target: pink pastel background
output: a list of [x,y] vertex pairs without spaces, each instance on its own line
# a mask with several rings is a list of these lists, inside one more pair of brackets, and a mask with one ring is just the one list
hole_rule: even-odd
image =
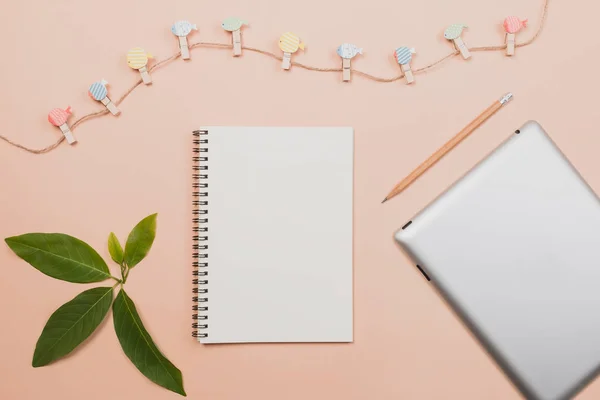
[[[426,73],[416,75],[416,84],[373,82],[355,75],[352,84],[342,84],[340,73],[317,73],[296,68],[284,73],[277,61],[252,52],[234,60],[229,50],[194,48],[191,62],[178,61],[153,73],[154,85],[137,89],[121,106],[122,116],[95,119],[74,130],[79,142],[74,148],[64,144],[47,155],[32,155],[0,142],[0,238],[35,231],[70,233],[88,242],[108,260],[107,237],[112,230],[123,240],[140,218],[158,211],[158,236],[149,257],[131,274],[128,292],[140,308],[143,320],[163,352],[182,370],[188,395],[192,399],[225,400],[250,399],[411,399],[509,400],[521,396],[391,239],[394,231],[528,119],[538,119],[594,189],[600,190],[598,79],[600,36],[593,32],[600,6],[592,2],[550,0],[548,22],[538,41],[507,59],[502,52],[476,53],[468,63],[457,57]],[[349,344],[199,345],[191,337],[190,131],[202,125],[354,126],[355,130],[355,230],[354,265],[355,343]],[[2,53],[0,116],[2,134],[28,146],[43,147],[60,137],[60,131],[46,122],[50,108],[72,106],[76,117],[102,108],[85,93],[92,82],[105,78],[111,83],[110,96],[117,99],[139,76],[125,64],[126,50],[139,45],[162,59],[177,51],[177,42],[169,29],[174,19],[189,19],[201,28],[189,40],[230,41],[219,22],[233,14],[251,22],[243,35],[244,44],[277,52],[277,38],[287,30],[299,33],[306,43],[308,51],[294,55],[296,61],[323,67],[340,67],[335,48],[345,40],[363,46],[366,54],[353,60],[353,67],[381,76],[392,76],[400,72],[390,53],[401,44],[416,47],[415,69],[447,54],[452,47],[441,35],[447,24],[461,22],[470,25],[463,37],[469,46],[503,43],[501,24],[506,15],[528,16],[531,26],[517,36],[518,42],[530,37],[540,19],[542,0],[443,0],[354,2],[346,0],[260,1],[116,1],[37,0],[6,3],[0,16],[0,46]],[[31,360],[36,340],[51,312],[85,288],[48,278],[17,258],[2,242],[0,246],[0,399],[174,399],[178,396],[147,381],[122,353],[109,318],[83,347],[51,366],[34,370]],[[505,91],[513,91],[515,99],[406,192],[384,205],[379,203],[390,187]],[[600,383],[592,383],[577,399],[598,399]]]

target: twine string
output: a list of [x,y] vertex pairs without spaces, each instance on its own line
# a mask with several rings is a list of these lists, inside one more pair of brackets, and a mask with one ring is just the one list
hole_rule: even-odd
[[[47,153],[57,148],[66,139],[63,135],[55,142],[48,146],[37,149],[28,147],[14,141],[3,135],[0,135],[0,139],[12,146],[33,154],[42,154]],[[544,0],[540,21],[534,35],[524,42],[516,43],[514,47],[524,47],[532,44],[540,35],[546,23],[549,0]],[[351,68],[354,74],[358,75],[370,80],[383,83],[388,83],[398,81],[404,77],[403,73],[389,78],[376,76],[353,68]],[[456,50],[443,57],[426,65],[413,70],[413,73],[418,74],[434,68],[460,54],[459,50]],[[72,123],[70,127],[72,131],[85,122],[92,119],[104,116],[109,114],[109,110],[105,109],[97,112],[90,113],[79,118]],[[233,45],[229,43],[201,42],[190,43],[189,49],[202,47],[205,48],[228,49],[232,49]],[[323,72],[342,72],[342,68],[327,68],[317,67],[300,63],[292,60],[291,64],[296,67],[310,71]],[[155,71],[165,66],[174,61],[181,56],[180,50],[169,57],[159,61],[149,68],[149,72]],[[241,46],[244,50],[264,55],[272,58],[276,60],[282,61],[283,57],[272,52],[248,46]],[[506,44],[501,45],[485,46],[479,46],[468,48],[472,52],[482,52],[501,51],[506,49]],[[138,87],[143,83],[140,77],[136,82],[123,93],[114,103],[118,106]]]

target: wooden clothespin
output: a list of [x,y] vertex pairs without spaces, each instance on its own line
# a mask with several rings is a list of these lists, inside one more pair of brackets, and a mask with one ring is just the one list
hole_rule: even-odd
[[463,24],[452,24],[446,29],[444,33],[444,37],[448,40],[452,40],[456,49],[459,50],[464,59],[469,59],[471,56],[470,52],[461,37],[462,32],[464,28],[467,28],[467,25]]
[[359,54],[363,55],[363,48],[358,48],[355,44],[344,43],[337,48],[337,53],[342,59],[342,78],[345,83],[351,80],[351,59]]
[[282,69],[289,70],[291,66],[291,55],[299,49],[305,50],[305,44],[301,42],[300,38],[296,35],[290,32],[287,32],[282,35],[279,40],[279,47],[284,53],[282,63]]
[[504,21],[503,25],[506,33],[505,38],[505,42],[507,47],[506,56],[513,56],[515,52],[516,33],[520,31],[523,28],[527,26],[527,19],[521,21],[518,17],[514,16],[508,16]]
[[400,47],[395,50],[395,56],[397,61],[400,65],[405,76],[406,82],[408,84],[414,83],[414,77],[411,68],[410,63],[412,59],[412,54],[415,54],[416,52],[414,48]]
[[107,95],[107,88],[108,82],[103,79],[101,81],[93,83],[90,87],[88,92],[89,96],[93,99],[101,102],[112,114],[116,116],[120,114],[120,111]]
[[51,110],[48,115],[48,121],[53,125],[59,127],[64,136],[69,144],[73,144],[77,142],[71,131],[67,121],[69,117],[72,113],[70,105],[65,110],[58,108]]
[[188,46],[187,36],[194,30],[198,30],[197,26],[185,20],[181,20],[176,22],[172,25],[171,30],[174,35],[178,37],[181,54],[183,60],[190,60],[189,44]]
[[139,47],[137,47],[130,50],[127,55],[127,61],[129,66],[134,69],[139,70],[144,84],[148,85],[152,83],[151,75],[149,75],[147,66],[149,59],[154,57],[150,53],[146,53],[145,50]]
[[242,54],[241,29],[243,25],[248,25],[248,22],[234,17],[226,18],[221,25],[223,29],[232,33],[233,56],[235,57],[243,55]]

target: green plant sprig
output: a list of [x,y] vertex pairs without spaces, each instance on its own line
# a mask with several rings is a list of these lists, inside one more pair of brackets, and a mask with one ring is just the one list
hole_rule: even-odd
[[[49,318],[37,342],[32,361],[33,368],[45,366],[69,354],[92,334],[104,319],[112,306],[115,332],[125,354],[142,374],[155,383],[182,396],[186,396],[181,371],[161,353],[143,324],[133,301],[125,291],[124,287],[132,269],[144,259],[150,250],[155,239],[157,214],[152,214],[139,222],[131,231],[123,248],[115,234],[111,232],[108,239],[108,250],[113,261],[119,265],[121,275],[120,279],[111,274],[106,263],[96,251],[86,243],[72,236],[56,233],[31,233],[6,238],[5,241],[15,254],[43,273],[53,278],[75,283],[93,283],[111,279],[117,282],[111,287],[98,287],[84,291],[57,309]],[[119,292],[113,302],[115,288],[119,288]]]

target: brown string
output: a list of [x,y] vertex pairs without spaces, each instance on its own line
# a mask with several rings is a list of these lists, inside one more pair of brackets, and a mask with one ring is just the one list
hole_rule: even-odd
[[[55,149],[66,139],[63,135],[54,143],[46,147],[39,149],[30,148],[15,142],[0,134],[0,139],[15,147],[34,154],[40,154],[47,153]],[[549,0],[544,0],[541,18],[535,33],[530,39],[520,43],[516,43],[515,47],[524,47],[530,45],[539,37],[546,22]],[[396,81],[403,78],[405,74],[400,74],[390,78],[380,77],[351,68],[355,74],[377,82],[387,83]],[[457,49],[451,53],[434,62],[412,71],[416,74],[429,70],[460,54]],[[88,120],[109,114],[109,110],[103,110],[85,115],[76,120],[70,127],[71,131],[75,130],[78,126]],[[326,68],[316,67],[292,61],[291,64],[299,68],[311,71],[324,72],[342,72],[342,68]],[[191,44],[188,48],[205,47],[209,48],[232,49],[232,44],[205,42],[197,42]],[[163,67],[181,56],[180,51],[171,56],[156,63],[149,69],[149,73]],[[506,49],[506,44],[493,46],[480,46],[469,48],[470,52],[475,52],[498,51]],[[261,54],[272,58],[281,61],[282,57],[274,53],[256,48],[245,46],[241,46],[245,50]],[[118,100],[114,102],[118,107],[142,82],[142,79],[138,79]]]

